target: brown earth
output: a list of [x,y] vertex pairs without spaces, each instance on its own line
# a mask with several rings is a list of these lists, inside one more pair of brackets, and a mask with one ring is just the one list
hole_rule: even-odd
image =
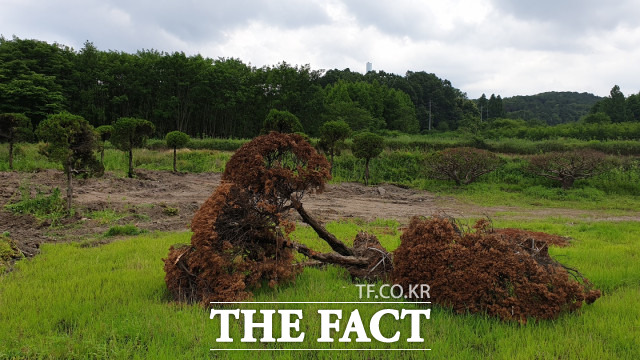
[[[14,215],[3,209],[5,204],[17,201],[20,196],[19,186],[29,185],[33,193],[39,186],[44,192],[58,186],[64,192],[66,187],[64,174],[56,169],[30,173],[0,172],[0,233],[8,232],[26,256],[37,254],[40,243],[96,238],[96,244],[105,240],[98,237],[115,224],[88,218],[92,211],[111,209],[125,215],[116,224],[127,224],[132,223],[145,230],[174,231],[187,230],[194,213],[219,184],[221,175],[216,173],[184,174],[161,171],[137,170],[138,177],[134,179],[122,178],[110,173],[101,178],[74,180],[74,206],[79,212],[74,218],[64,220],[61,226],[50,227],[48,222],[42,223],[30,215]],[[304,200],[304,207],[318,219],[324,222],[349,218],[357,218],[368,222],[377,218],[395,219],[406,225],[412,216],[426,216],[438,213],[460,218],[493,217],[523,219],[555,217],[574,218],[584,221],[620,221],[629,220],[640,221],[640,216],[610,216],[606,212],[548,208],[526,209],[515,207],[481,207],[459,201],[451,197],[436,195],[428,192],[385,184],[373,187],[369,187],[356,183],[329,184],[324,193],[307,195]],[[177,215],[170,215],[171,208],[177,209]]]

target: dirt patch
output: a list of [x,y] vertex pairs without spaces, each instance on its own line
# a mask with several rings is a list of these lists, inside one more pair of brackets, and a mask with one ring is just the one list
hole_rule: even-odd
[[[82,240],[102,234],[112,226],[132,223],[142,229],[153,231],[180,231],[189,229],[191,220],[194,214],[220,183],[221,174],[214,173],[184,174],[161,171],[137,170],[138,177],[134,179],[124,178],[108,173],[102,178],[81,179],[75,180],[74,206],[78,209],[78,215],[57,227],[49,227],[47,223],[41,223],[31,216],[17,216],[4,211],[4,205],[20,198],[20,185],[28,184],[34,193],[36,187],[49,188],[58,187],[64,192],[66,186],[64,173],[56,170],[45,170],[31,173],[11,172],[0,172],[0,233],[7,231],[27,257],[35,255],[42,242]],[[513,207],[480,207],[460,202],[450,197],[434,195],[428,192],[385,184],[367,187],[357,183],[328,184],[325,192],[318,194],[308,194],[304,200],[305,208],[322,222],[352,218],[371,221],[377,218],[395,219],[406,225],[412,216],[428,216],[439,212],[457,218],[492,216],[497,213],[513,212],[508,218],[535,218],[558,217],[575,218],[588,221],[606,220],[611,221],[640,220],[638,216],[624,216],[612,217],[603,212],[585,211],[566,209],[524,209]],[[103,210],[113,210],[123,217],[114,222],[108,222],[90,218],[90,213]]]

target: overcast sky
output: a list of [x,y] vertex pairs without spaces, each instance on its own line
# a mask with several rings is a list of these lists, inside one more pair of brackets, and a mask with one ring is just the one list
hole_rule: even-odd
[[404,75],[407,70],[429,72],[446,79],[473,98],[494,93],[504,96],[529,95],[547,91],[577,91],[606,96],[613,85],[618,84],[627,96],[640,90],[640,0],[541,0],[533,1],[499,0],[486,1],[466,0],[429,1],[403,0],[386,1],[378,0],[177,0],[0,0],[0,33],[6,37],[31,38],[68,45],[79,50],[88,39],[99,49],[132,52],[142,49],[153,49],[170,52],[181,51],[213,58],[234,57],[258,67],[284,61],[296,65],[309,64],[312,69],[345,69],[364,72],[366,61],[372,62],[374,69]]

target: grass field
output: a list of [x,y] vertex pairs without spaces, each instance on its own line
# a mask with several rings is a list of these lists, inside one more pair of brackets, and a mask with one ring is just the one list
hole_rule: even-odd
[[[305,359],[377,358],[402,359],[428,358],[457,359],[496,358],[503,359],[640,359],[640,308],[637,303],[640,293],[640,224],[636,222],[589,223],[565,219],[547,219],[537,222],[495,222],[498,227],[520,227],[574,237],[571,247],[552,249],[553,256],[565,264],[577,268],[603,291],[603,296],[593,304],[553,321],[530,322],[525,325],[507,323],[480,315],[458,315],[434,306],[430,320],[423,320],[421,335],[426,341],[418,347],[433,349],[429,351],[292,351],[229,352],[209,350],[213,348],[409,348],[417,346],[404,341],[410,330],[408,322],[385,319],[381,325],[382,333],[389,336],[397,330],[401,331],[401,341],[393,344],[367,343],[316,343],[320,326],[314,313],[327,305],[294,305],[289,308],[302,309],[305,315],[300,330],[306,332],[305,343],[285,344],[241,343],[238,339],[242,336],[239,322],[232,320],[231,335],[237,342],[218,345],[215,340],[219,335],[219,320],[210,320],[208,310],[196,305],[182,305],[170,301],[163,278],[162,260],[171,244],[188,242],[190,233],[152,233],[130,238],[121,238],[109,244],[95,247],[72,243],[43,245],[41,254],[32,259],[18,262],[14,271],[0,278],[0,358],[131,359],[252,358]],[[258,290],[253,301],[359,301],[358,290],[343,270],[330,266],[326,268],[306,268],[294,284]],[[356,221],[332,223],[327,228],[343,240],[352,239],[359,229],[374,231],[389,250],[398,246],[400,233],[397,222],[380,220],[369,224]],[[307,227],[300,227],[294,234],[296,240],[327,250]],[[366,324],[374,311],[399,305],[366,305],[357,305]],[[354,305],[340,305],[346,315]],[[401,305],[410,309],[416,305]],[[255,306],[242,305],[249,310]]]

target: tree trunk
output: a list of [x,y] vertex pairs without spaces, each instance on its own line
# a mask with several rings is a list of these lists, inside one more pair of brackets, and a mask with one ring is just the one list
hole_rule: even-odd
[[14,146],[13,141],[9,141],[9,169],[12,170],[13,170],[13,150]]
[[69,212],[71,211],[72,203],[72,195],[73,191],[72,186],[72,176],[71,167],[70,165],[66,165],[67,181],[67,211]]
[[129,165],[128,176],[129,178],[133,178],[133,165],[132,158],[133,160],[132,148],[130,148],[129,151]]
[[330,153],[330,159],[331,157],[330,164],[330,173],[333,177],[333,172],[334,156],[334,150],[332,149]]
[[104,144],[103,147],[101,151],[101,164],[104,165]]
[[575,180],[576,179],[572,176],[567,176],[562,178],[562,188],[565,190],[567,190],[571,188],[572,187]]
[[346,256],[352,256],[353,254],[352,249],[348,248],[344,243],[337,239],[334,235],[329,232],[317,221],[310,216],[303,207],[301,203],[296,200],[292,200],[293,205],[294,207],[300,215],[303,221],[304,222],[311,226],[318,235],[329,244],[332,249],[341,255]]
[[368,186],[369,172],[369,163],[370,159],[368,157],[365,162],[365,172],[364,176],[365,180],[365,186]]
[[177,156],[176,151],[176,147],[174,147],[173,152],[173,172],[177,172],[176,165],[176,158]]

